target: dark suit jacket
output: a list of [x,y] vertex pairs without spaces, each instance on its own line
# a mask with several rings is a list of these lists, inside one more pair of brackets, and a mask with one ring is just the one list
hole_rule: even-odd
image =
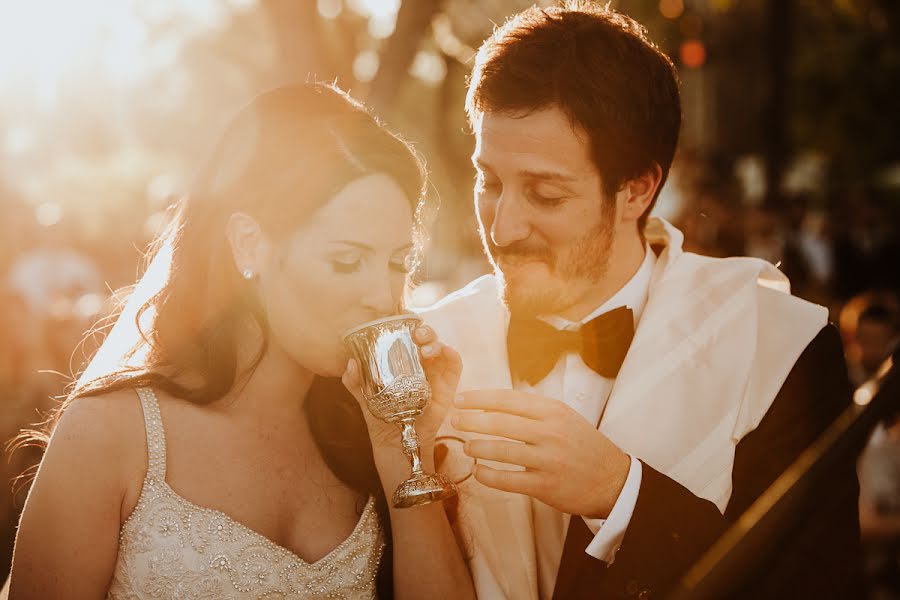
[[[614,562],[610,566],[583,552],[593,537],[580,517],[571,519],[553,599],[588,598],[663,598],[687,569],[851,402],[851,392],[840,339],[834,325],[825,327],[802,353],[759,426],[737,444],[732,476],[733,491],[723,516],[712,502],[696,496],[673,480],[643,463],[642,481],[634,513]],[[767,576],[746,593],[747,598],[853,598],[862,597],[858,513],[858,486],[854,461],[850,461],[834,474],[832,493],[811,503],[817,506],[786,537],[786,543],[766,571]]]

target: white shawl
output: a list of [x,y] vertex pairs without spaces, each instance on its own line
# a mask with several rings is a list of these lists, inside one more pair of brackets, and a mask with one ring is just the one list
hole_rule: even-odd
[[[735,448],[740,439],[759,424],[800,354],[827,322],[827,309],[789,295],[787,279],[773,265],[755,258],[716,259],[682,252],[682,233],[662,219],[650,219],[645,233],[651,245],[664,245],[652,275],[648,300],[629,351],[616,380],[599,429],[617,445],[678,482],[697,495],[714,502],[723,513],[732,491],[731,476]],[[489,489],[471,478],[460,486],[460,524],[473,555],[470,565],[480,598],[538,598],[531,504],[527,497]],[[464,364],[460,390],[511,388],[506,349],[507,310],[499,298],[494,276],[483,276],[420,313],[443,340],[460,351]],[[440,435],[463,436],[445,423]]]

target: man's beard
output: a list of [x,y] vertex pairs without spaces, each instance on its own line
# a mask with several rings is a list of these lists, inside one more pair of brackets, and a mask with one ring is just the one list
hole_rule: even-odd
[[[614,239],[613,218],[605,214],[598,225],[581,238],[564,249],[555,251],[545,244],[523,241],[503,247],[496,246],[486,234],[482,234],[484,246],[499,282],[503,301],[512,313],[533,316],[559,313],[576,303],[584,289],[573,288],[569,284],[582,283],[598,283],[608,272]],[[538,281],[521,280],[511,268],[508,274],[504,273],[501,266],[502,262],[513,263],[541,262],[546,266],[552,278],[542,278]]]

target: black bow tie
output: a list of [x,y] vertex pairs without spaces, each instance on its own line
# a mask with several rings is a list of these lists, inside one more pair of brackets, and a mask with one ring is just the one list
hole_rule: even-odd
[[543,321],[533,318],[523,319],[512,316],[507,337],[507,347],[511,374],[514,380],[523,380],[533,385],[545,378],[564,352],[579,352],[585,364],[603,377],[612,378],[616,376],[627,353],[634,335],[634,325],[632,309],[625,307],[620,307],[594,318],[576,331],[560,331]]

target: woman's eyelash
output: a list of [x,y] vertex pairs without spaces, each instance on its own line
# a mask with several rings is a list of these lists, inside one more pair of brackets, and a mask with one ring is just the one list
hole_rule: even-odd
[[359,270],[361,263],[360,261],[347,262],[337,261],[332,261],[332,265],[333,269],[336,273],[346,274],[353,273]]
[[[361,267],[361,261],[348,262],[338,261],[332,261],[332,268],[336,273],[345,274],[356,273]],[[390,268],[396,272],[403,273],[409,273],[411,268],[407,260],[396,262],[390,262]]]
[[411,270],[407,260],[404,260],[400,262],[390,262],[390,268],[395,271],[402,273],[409,273]]

